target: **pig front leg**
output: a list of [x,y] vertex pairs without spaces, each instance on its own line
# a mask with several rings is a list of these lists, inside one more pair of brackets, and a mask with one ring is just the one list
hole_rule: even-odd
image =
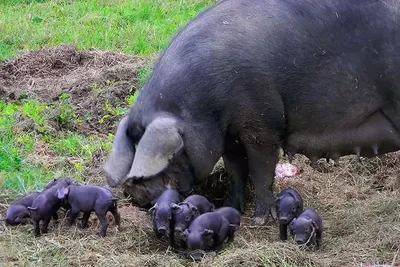
[[68,222],[68,226],[72,226],[72,225],[74,222],[76,218],[80,211],[76,209],[72,208],[71,207],[69,214]]
[[322,235],[321,231],[318,231],[317,229],[316,234],[316,248],[319,249],[320,249],[322,242]]
[[84,212],[81,222],[81,225],[82,229],[86,228],[88,223],[89,217],[90,219],[91,212]]
[[52,215],[53,220],[57,221],[59,218],[57,212],[53,212],[55,213]]
[[233,140],[227,144],[227,148],[223,156],[224,164],[229,178],[231,182],[229,194],[224,206],[230,206],[235,208],[244,214],[246,202],[246,196],[247,180],[249,173],[247,160],[245,151],[243,145],[236,143],[236,140]]
[[273,186],[274,182],[275,168],[277,161],[277,149],[275,149],[272,142],[266,141],[259,143],[253,140],[248,144],[246,146],[246,151],[248,158],[250,176],[254,186],[256,197],[256,203],[254,217],[253,221],[255,225],[265,225],[267,221],[269,213],[270,213],[273,220],[277,219],[275,200],[275,197],[273,193]]
[[287,240],[288,236],[287,235],[287,225],[285,224],[279,224],[280,238],[283,241]]

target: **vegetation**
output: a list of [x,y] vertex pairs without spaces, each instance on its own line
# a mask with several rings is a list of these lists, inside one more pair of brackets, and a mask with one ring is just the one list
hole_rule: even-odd
[[[101,169],[104,160],[110,151],[117,123],[128,111],[129,106],[134,105],[141,87],[149,75],[154,58],[168,43],[176,31],[190,19],[218,0],[0,0],[0,219],[4,214],[8,204],[23,193],[42,188],[45,183],[58,176],[69,176],[78,181],[91,184],[106,184]],[[276,191],[292,186],[302,194],[306,207],[317,208],[323,219],[324,229],[322,250],[318,251],[304,249],[290,242],[280,242],[277,225],[257,227],[251,225],[252,203],[250,203],[234,241],[216,256],[210,252],[199,266],[281,267],[312,266],[365,266],[369,264],[392,264],[399,267],[400,204],[399,152],[360,162],[351,157],[341,158],[339,168],[319,161],[319,171],[313,170],[305,157],[297,155],[293,163],[304,171],[294,179],[276,179]],[[118,231],[110,224],[106,239],[101,239],[97,236],[99,224],[95,216],[91,217],[88,228],[83,230],[78,226],[67,228],[63,210],[57,222],[51,222],[48,234],[35,238],[30,224],[14,227],[6,227],[0,221],[0,266],[198,266],[187,259],[184,251],[171,251],[162,240],[155,239],[147,213],[128,204],[120,189],[113,189],[119,197],[119,204],[122,220],[122,229]],[[227,178],[223,168],[209,184],[223,183]]]

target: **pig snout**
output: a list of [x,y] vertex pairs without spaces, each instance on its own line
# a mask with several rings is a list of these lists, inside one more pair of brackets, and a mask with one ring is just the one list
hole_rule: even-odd
[[186,229],[185,225],[179,224],[180,225],[176,225],[174,229],[176,231],[174,232],[182,233],[185,229],[186,231]]
[[190,257],[195,261],[201,261],[201,258],[205,255],[201,252],[192,252],[191,254],[190,252]]
[[157,229],[160,234],[165,235],[167,234],[167,228],[163,226],[164,227],[160,227]]
[[307,236],[303,236],[303,235],[301,236],[295,236],[295,241],[298,245],[302,245],[306,243],[308,239]]

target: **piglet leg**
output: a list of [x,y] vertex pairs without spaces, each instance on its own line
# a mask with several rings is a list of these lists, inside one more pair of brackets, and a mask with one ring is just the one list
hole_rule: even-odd
[[286,241],[287,239],[287,225],[285,224],[279,224],[280,238],[282,241]]
[[96,213],[97,216],[100,222],[101,226],[100,235],[101,237],[105,237],[106,235],[106,233],[109,223],[108,221],[105,213]]
[[112,214],[115,220],[115,223],[119,228],[120,224],[121,218],[117,207],[112,207],[114,208],[110,209],[110,211]]
[[84,212],[81,222],[81,225],[82,229],[86,228],[88,223],[89,218],[91,214],[91,212]]
[[72,226],[72,225],[74,222],[76,218],[79,213],[79,210],[77,210],[71,209],[69,213],[68,224],[68,226]]
[[39,220],[34,219],[33,221],[34,225],[34,233],[36,237],[40,236],[40,233]]
[[47,217],[43,219],[43,221],[41,229],[42,233],[47,233],[48,231],[48,226],[51,219],[51,216],[47,216]]

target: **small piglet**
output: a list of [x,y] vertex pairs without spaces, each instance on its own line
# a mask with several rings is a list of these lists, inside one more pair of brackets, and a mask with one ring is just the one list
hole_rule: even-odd
[[86,228],[91,212],[95,212],[101,224],[100,236],[105,238],[109,223],[106,215],[109,210],[112,213],[114,217],[116,225],[120,226],[120,215],[117,206],[117,199],[111,191],[101,186],[85,185],[71,185],[64,188],[59,188],[57,191],[58,198],[69,204],[71,208],[70,211],[70,215],[68,223],[71,226],[79,213],[83,211],[82,228]]
[[[65,188],[69,186],[69,181],[67,180],[61,179],[41,192],[33,202],[31,206],[28,208],[30,212],[30,216],[34,223],[34,230],[35,236],[40,236],[40,230],[44,233],[48,233],[48,225],[52,216],[54,220],[58,220],[57,211],[62,205],[62,202],[58,199],[57,194],[57,190]],[[39,230],[39,224],[42,220],[42,226]]]
[[303,201],[301,196],[295,189],[291,188],[287,188],[283,190],[278,194],[277,203],[277,209],[279,216],[279,220],[280,240],[287,240],[287,234],[288,226],[294,218],[298,217],[303,211]]
[[61,177],[51,180],[50,182],[45,185],[44,190],[48,189],[56,185],[61,183],[65,185],[71,185],[75,184],[74,180],[68,177]]
[[33,201],[40,195],[40,192],[36,191],[38,192],[33,192],[23,196],[14,202],[10,204],[8,208],[7,207],[6,215],[4,219],[5,223],[9,225],[18,225],[25,222],[27,218],[31,217],[30,216],[30,213],[28,209],[28,207],[32,205]]
[[209,212],[214,208],[212,204],[203,196],[198,195],[192,195],[188,197],[182,202],[177,204],[171,204],[172,212],[173,210],[174,224],[175,222],[174,229],[177,232],[182,232],[189,227],[190,224],[195,218],[204,213]]
[[153,229],[158,239],[164,236],[169,237],[170,246],[174,246],[174,229],[173,218],[172,213],[171,204],[178,203],[180,200],[178,191],[171,189],[167,189],[158,197],[154,206],[148,210],[150,214],[151,212],[152,217]]
[[297,218],[293,219],[291,226],[292,235],[293,235],[296,243],[300,245],[308,245],[306,246],[314,245],[318,248],[320,247],[322,239],[322,232],[323,228],[322,224],[322,220],[321,218],[315,209],[305,209]]
[[218,213],[214,212],[206,212],[198,217],[190,224],[189,228],[184,231],[181,235],[181,239],[186,243],[190,251],[189,254],[193,259],[197,261],[201,259],[202,253],[201,251],[219,250],[227,237],[229,238],[231,234],[229,222],[225,217]]
[[230,225],[230,231],[228,241],[229,242],[234,240],[234,234],[237,229],[240,225],[241,216],[240,212],[236,209],[232,207],[222,207],[220,208],[215,210],[214,212],[219,214],[225,217],[228,221]]

